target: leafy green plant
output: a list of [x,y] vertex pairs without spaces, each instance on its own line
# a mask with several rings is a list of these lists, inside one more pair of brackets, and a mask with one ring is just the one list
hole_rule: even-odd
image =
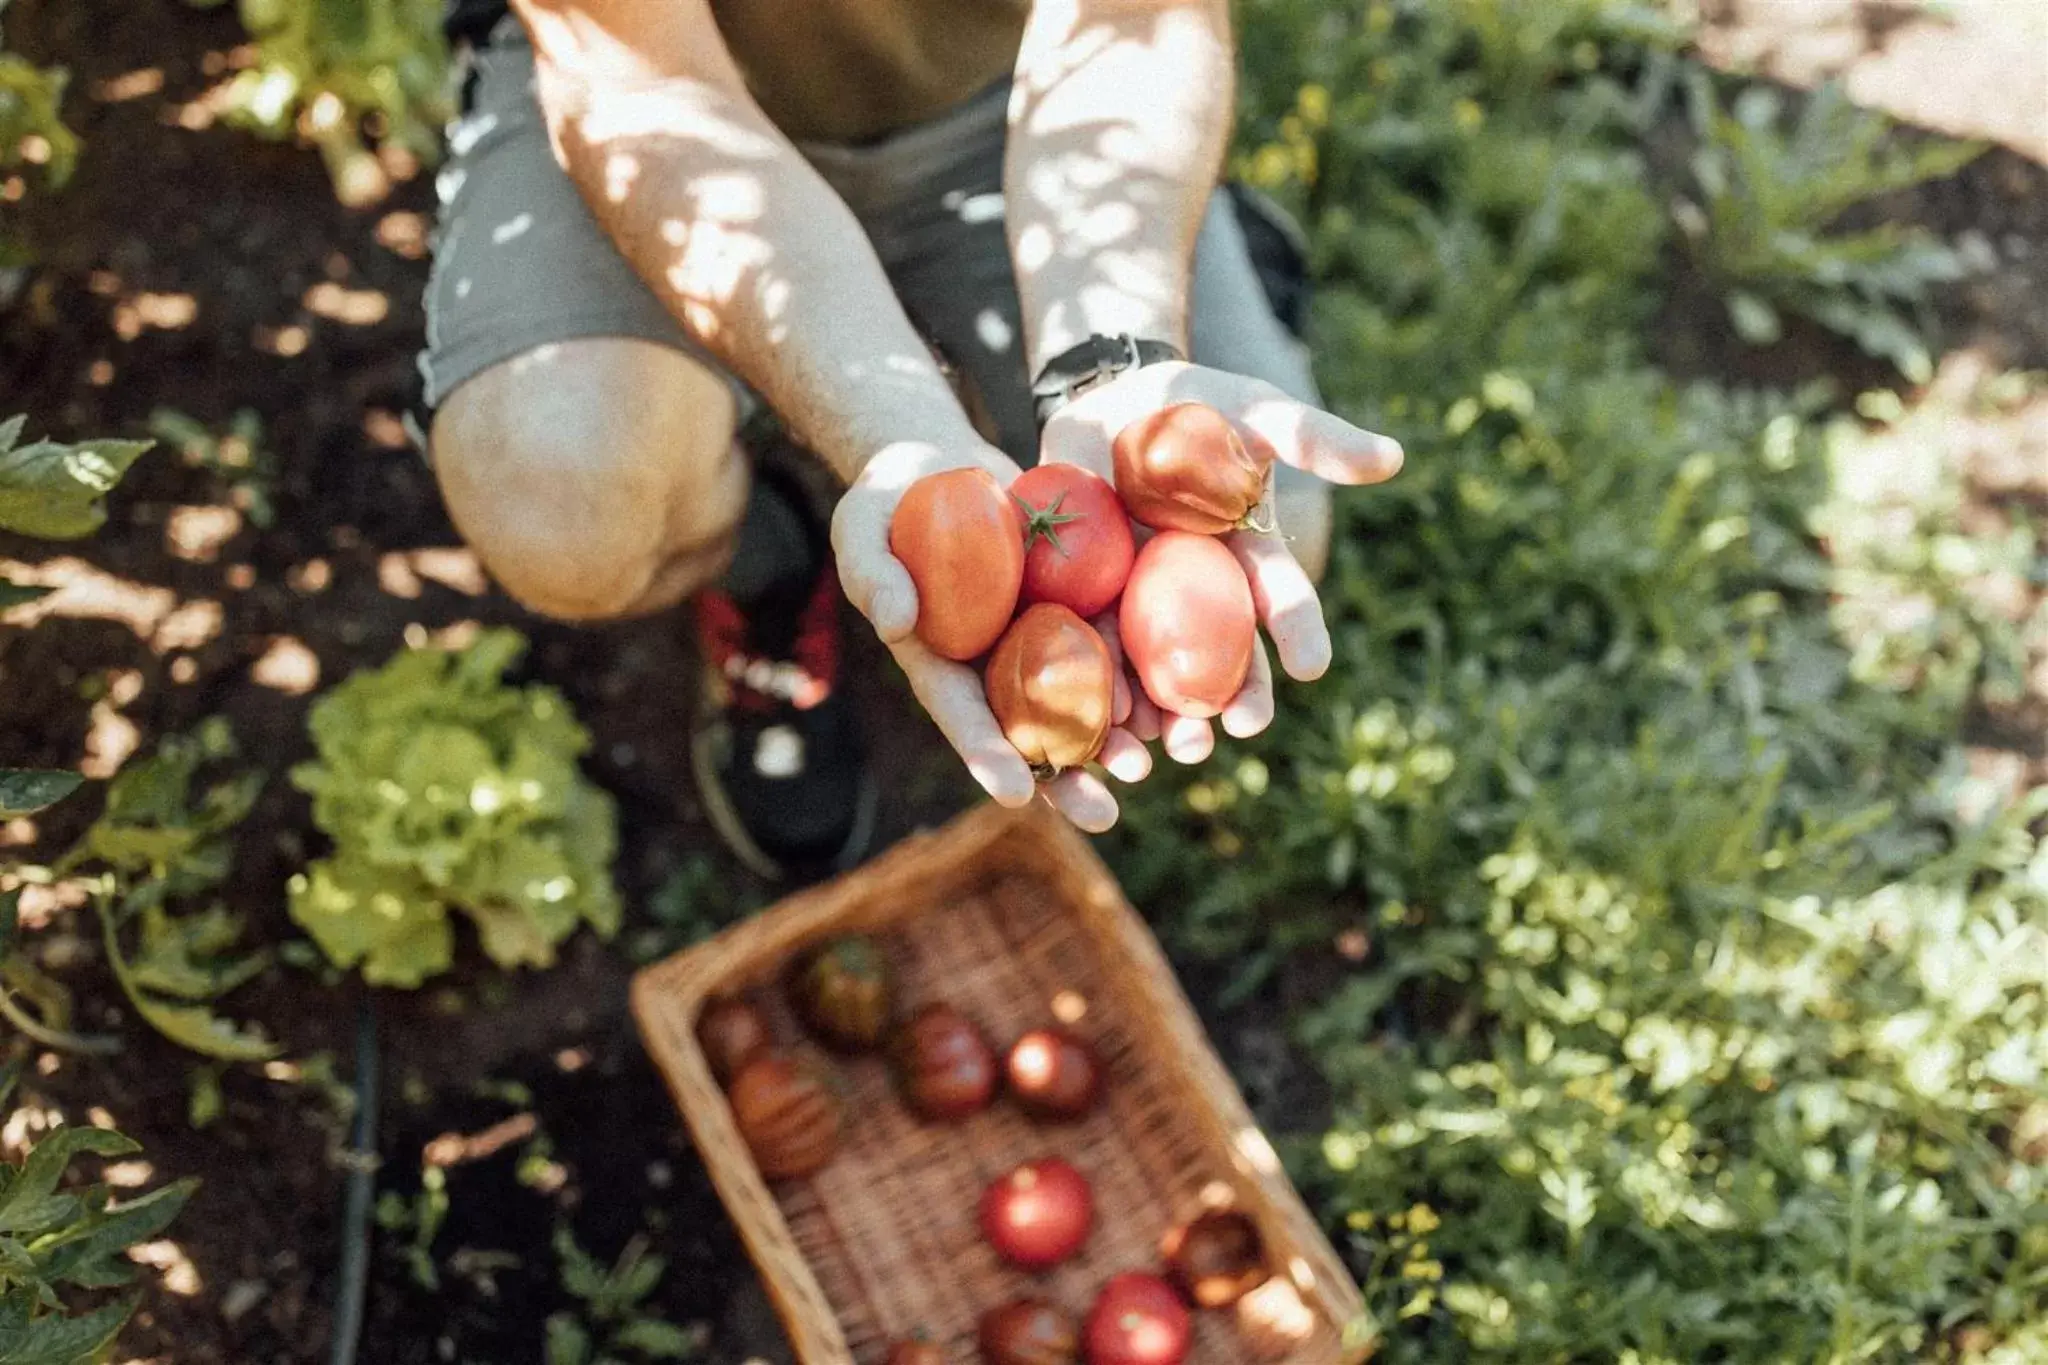
[[218,435],[202,422],[174,409],[159,407],[149,417],[149,433],[178,451],[185,464],[209,471],[227,484],[234,505],[259,529],[268,529],[276,517],[271,491],[277,475],[275,456],[264,442],[261,419],[253,409],[237,409],[224,432]]
[[1800,314],[1855,341],[1867,353],[1890,362],[1916,384],[1931,378],[1932,366],[1923,335],[1931,287],[1961,279],[1967,271],[1961,254],[1926,231],[1889,222],[1849,232],[1837,229],[1843,212],[1871,198],[1952,174],[1982,153],[1982,145],[1935,140],[1909,144],[1886,117],[1858,108],[1832,83],[1804,101],[1787,129],[1783,97],[1767,87],[1745,87],[1725,107],[1709,75],[1695,70],[1685,84],[1693,126],[1700,141],[1690,160],[1697,202],[1686,202],[1679,221],[1698,267],[1724,287],[1731,324],[1751,344],[1774,343],[1782,334],[1781,311]]
[[698,1356],[706,1342],[702,1326],[684,1328],[660,1318],[644,1304],[666,1272],[665,1259],[648,1251],[646,1239],[637,1235],[629,1240],[609,1269],[583,1249],[568,1227],[559,1225],[553,1238],[564,1290],[582,1302],[579,1313],[555,1312],[545,1322],[546,1365],[626,1365],[630,1361],[686,1360]]
[[[227,93],[228,121],[274,140],[294,137],[319,149],[342,202],[355,206],[374,202],[388,191],[388,178],[370,144],[393,146],[420,160],[432,160],[437,153],[439,129],[449,115],[447,66],[439,0],[238,0],[239,16],[254,42],[258,60],[235,77]],[[222,0],[197,0],[205,6]]]
[[[61,119],[61,105],[69,74],[62,68],[40,68],[20,55],[4,50],[4,36],[0,36],[0,179],[26,171],[34,173],[47,189],[62,188],[74,170],[79,146],[77,138]],[[0,230],[0,270],[26,265],[30,258],[24,246]],[[0,14],[6,9],[6,0],[0,0]]]
[[290,882],[290,913],[337,965],[357,966],[372,984],[414,986],[450,965],[453,951],[452,909],[474,921],[485,953],[500,966],[545,966],[580,922],[608,937],[617,930],[621,907],[608,870],[616,844],[613,802],[577,770],[589,739],[560,694],[545,686],[511,687],[501,680],[526,647],[518,632],[494,629],[463,650],[420,649],[403,653],[379,669],[356,674],[317,703],[309,720],[319,758],[294,770],[293,781],[313,796],[315,822],[335,840],[336,850]]
[[440,1289],[440,1274],[432,1249],[449,1209],[445,1170],[438,1166],[422,1165],[420,1189],[410,1198],[389,1189],[380,1194],[375,1207],[375,1220],[382,1230],[405,1238],[397,1247],[415,1284],[431,1293]]
[[[173,1221],[198,1185],[195,1179],[180,1180],[116,1205],[106,1185],[64,1188],[70,1165],[77,1156],[118,1157],[140,1150],[133,1141],[109,1129],[65,1125],[41,1138],[18,1164],[0,1160],[0,1360],[31,1365],[92,1365],[103,1358],[138,1305],[135,1296],[124,1296],[90,1309],[72,1310],[63,1295],[66,1289],[102,1290],[128,1284],[134,1271],[119,1257],[126,1248],[156,1236]],[[19,1076],[18,1062],[0,1069],[0,1109],[4,1109]]]
[[278,1055],[276,1043],[215,1013],[213,1003],[269,968],[269,954],[236,952],[243,928],[241,918],[219,903],[180,913],[175,907],[217,889],[230,870],[232,830],[244,819],[264,784],[264,774],[255,771],[208,782],[194,790],[201,771],[234,759],[237,749],[226,720],[215,716],[187,736],[168,736],[151,756],[130,763],[109,783],[104,811],[51,870],[52,877],[88,876],[110,969],[137,1012],[161,1035],[190,1050],[225,1061],[261,1061]]
[[1411,458],[1399,480],[1345,499],[1324,600],[1337,646],[1331,672],[1310,688],[1283,687],[1274,727],[1195,770],[1164,769],[1130,795],[1111,853],[1175,953],[1233,964],[1233,1000],[1297,1000],[1291,1034],[1329,1109],[1268,1114],[1289,1163],[1368,1292],[1383,1360],[1658,1364],[2030,1359],[2048,1315],[2047,1144],[2027,1138],[2047,1111],[2048,865],[2034,804],[1963,819],[1957,732],[1972,700],[2012,683],[2014,633],[1968,601],[1973,579],[2038,572],[2038,535],[1959,543],[1951,483],[1873,486],[1866,430],[1818,392],[1767,396],[1677,383],[1647,362],[1642,339],[1677,255],[1646,147],[1683,82],[1682,37],[1622,6],[1482,0],[1327,7],[1309,0],[1247,0],[1245,137],[1234,164],[1304,215],[1320,287],[1312,341],[1338,409],[1403,439]]
[[[71,540],[92,534],[105,522],[104,498],[151,442],[94,440],[71,444],[43,441],[18,444],[27,419],[22,414],[0,423],[0,531],[46,539]],[[0,819],[35,813],[75,791],[82,780],[76,772],[0,768]],[[0,578],[0,609],[21,605],[45,596],[45,590]]]

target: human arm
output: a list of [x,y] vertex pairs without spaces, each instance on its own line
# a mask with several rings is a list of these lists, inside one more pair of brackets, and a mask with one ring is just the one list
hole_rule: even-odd
[[[924,474],[959,465],[981,465],[1007,485],[1018,471],[978,435],[904,312],[851,212],[764,116],[747,91],[703,0],[514,0],[535,47],[538,92],[556,154],[609,238],[694,340],[765,396],[801,438],[849,484],[834,520],[834,545],[847,594],[878,628],[922,702],[982,785],[1008,805],[1032,799],[1030,770],[1001,735],[973,670],[935,657],[914,638],[918,599],[907,574],[887,549],[889,520],[904,488]],[[1114,817],[1114,802],[1097,786],[1053,793],[1078,822],[1097,826]]]
[[[1092,333],[1156,338],[1187,350],[1189,285],[1196,239],[1213,197],[1234,114],[1234,46],[1227,0],[1036,0],[1013,84],[1005,181],[1007,217],[1032,372]],[[1132,370],[1060,410],[1046,428],[1042,458],[1079,463],[1110,477],[1110,442],[1123,425],[1171,403],[1194,400],[1219,408],[1282,460],[1338,484],[1377,482],[1399,469],[1400,448],[1245,376],[1180,363]],[[1262,619],[1288,674],[1311,679],[1327,668],[1331,644],[1312,585],[1280,534],[1231,536],[1231,547],[1250,577]],[[1222,717],[1225,730],[1242,736],[1264,728],[1272,713],[1271,675],[1260,655],[1245,692]],[[1207,722],[1165,717],[1166,750],[1187,762],[1206,756],[1213,742]]]

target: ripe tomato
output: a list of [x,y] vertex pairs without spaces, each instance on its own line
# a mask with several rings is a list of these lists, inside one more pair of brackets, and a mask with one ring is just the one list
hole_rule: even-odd
[[1168,407],[1126,425],[1113,440],[1115,486],[1134,520],[1156,529],[1214,535],[1257,525],[1255,516],[1264,498],[1274,451],[1262,440],[1246,437],[1227,416],[1206,405],[1190,402]]
[[1155,1275],[1129,1271],[1112,1277],[1102,1288],[1085,1321],[1083,1331],[1089,1365],[1179,1365],[1188,1352],[1191,1336],[1190,1315],[1170,1285]]
[[1119,625],[1124,652],[1150,700],[1165,710],[1192,717],[1215,717],[1232,700],[1247,678],[1256,641],[1255,609],[1248,580],[1228,549],[1212,537],[1171,531],[1157,534],[1139,553],[1121,603]]
[[1202,1309],[1230,1306],[1270,1277],[1260,1234],[1251,1219],[1240,1211],[1210,1209],[1170,1232],[1162,1243],[1162,1254],[1168,1265],[1170,1277],[1191,1302]]
[[872,939],[852,934],[829,942],[804,962],[793,988],[793,1005],[808,1027],[826,1043],[843,1051],[860,1051],[877,1045],[891,1017],[893,989],[886,958]]
[[752,1061],[737,1074],[727,1094],[737,1125],[763,1175],[771,1179],[800,1178],[821,1169],[836,1152],[842,1121],[841,1105],[817,1072],[771,1053]]
[[1104,640],[1089,624],[1065,606],[1041,602],[1027,608],[1006,633],[990,657],[984,676],[989,706],[1009,740],[1042,781],[1093,759],[1102,747],[1110,727],[1114,681],[1113,663]]
[[1021,600],[1026,603],[1052,602],[1066,607],[1089,620],[1106,610],[1121,592],[1136,553],[1128,515],[1114,488],[1099,476],[1071,464],[1047,464],[1026,471],[1009,489],[1025,514],[1026,555]]
[[1023,522],[1017,507],[991,473],[981,468],[961,468],[928,475],[911,484],[894,512],[890,528],[890,550],[911,575],[918,595],[917,637],[936,653],[959,662],[977,657],[994,645],[1014,613],[1024,573]]
[[950,1005],[935,1003],[924,1006],[901,1027],[892,1046],[899,1085],[909,1107],[927,1119],[958,1120],[987,1107],[993,1095],[997,1078],[993,1052],[972,1020]]
[[773,1042],[765,1019],[752,1005],[738,999],[722,998],[708,1004],[697,1023],[697,1036],[714,1077],[721,1085],[728,1084],[746,1064],[770,1050]]
[[1002,1257],[1019,1266],[1031,1269],[1050,1267],[1079,1251],[1092,1227],[1092,1195],[1086,1179],[1071,1165],[1057,1158],[1041,1158],[1018,1166],[986,1187],[979,1207],[982,1234]]
[[1077,1359],[1078,1335],[1071,1317],[1050,1302],[1038,1298],[1020,1298],[986,1312],[979,1323],[978,1344],[986,1365],[1072,1365]]
[[895,1343],[886,1359],[885,1365],[946,1365],[946,1358],[940,1347],[927,1339],[916,1338]]
[[1092,1050],[1080,1039],[1060,1028],[1039,1028],[1025,1033],[1013,1044],[1007,1056],[1006,1071],[1010,1092],[1024,1109],[1037,1118],[1055,1120],[1075,1118],[1089,1110],[1097,1094],[1101,1070]]

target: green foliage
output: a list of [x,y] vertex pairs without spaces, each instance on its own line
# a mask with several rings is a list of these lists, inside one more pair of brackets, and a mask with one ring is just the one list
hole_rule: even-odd
[[[61,1293],[68,1288],[100,1290],[128,1284],[133,1270],[120,1256],[124,1249],[159,1235],[178,1214],[198,1183],[188,1179],[165,1185],[139,1198],[115,1204],[106,1185],[66,1186],[69,1164],[79,1156],[110,1158],[135,1153],[138,1145],[118,1133],[95,1127],[65,1126],[43,1137],[18,1165],[0,1160],[0,1360],[19,1365],[90,1365],[101,1360],[133,1312],[137,1301],[129,1295],[88,1310],[72,1311]],[[4,1108],[19,1075],[19,1062],[0,1070],[0,1111]]]
[[171,907],[216,890],[230,871],[232,830],[246,817],[264,783],[260,771],[211,781],[195,792],[200,772],[235,758],[236,746],[226,720],[210,718],[189,736],[169,736],[151,756],[131,762],[109,783],[105,809],[54,869],[57,876],[96,872],[95,895],[109,967],[137,1012],[164,1037],[190,1050],[226,1061],[258,1061],[277,1056],[277,1044],[214,1013],[212,1003],[269,968],[268,953],[236,954],[242,919],[218,903],[178,914]]
[[258,61],[236,77],[228,93],[228,121],[271,139],[296,137],[319,148],[341,200],[354,206],[375,201],[388,190],[388,180],[369,144],[373,141],[399,148],[423,161],[437,153],[439,129],[448,116],[446,53],[441,32],[442,0],[238,0],[239,17],[254,41]]
[[580,1247],[568,1227],[560,1226],[553,1237],[564,1290],[582,1302],[581,1313],[553,1313],[545,1322],[546,1365],[626,1365],[627,1361],[687,1360],[699,1355],[706,1341],[702,1326],[682,1328],[657,1316],[643,1305],[666,1271],[663,1257],[650,1253],[644,1237],[632,1237],[609,1269]]
[[[0,531],[49,539],[77,539],[94,533],[105,520],[104,499],[138,457],[151,447],[149,442],[95,440],[69,445],[44,440],[23,446],[18,444],[27,416],[21,415],[0,423]],[[0,769],[0,818],[31,814],[69,795],[81,782],[77,774],[53,770]],[[20,586],[0,577],[0,609],[23,604],[44,594],[42,589]],[[6,67],[0,64],[0,148],[7,148],[9,98],[5,84]]]
[[406,1239],[398,1248],[413,1282],[427,1292],[437,1292],[440,1286],[439,1270],[433,1255],[433,1244],[449,1210],[445,1171],[440,1166],[426,1165],[421,1168],[421,1189],[410,1200],[390,1189],[380,1194],[375,1209],[375,1219],[379,1227],[394,1234],[403,1234]]
[[473,919],[485,952],[502,967],[549,965],[559,944],[584,921],[608,937],[619,925],[620,905],[608,871],[616,843],[613,804],[576,767],[589,739],[558,692],[543,686],[511,687],[501,677],[524,650],[525,640],[514,631],[496,629],[461,651],[418,649],[349,679],[313,707],[310,725],[320,758],[294,770],[293,781],[314,797],[314,820],[336,843],[335,853],[291,882],[291,914],[338,966],[357,966],[373,984],[412,986],[449,967],[453,952],[452,908]]
[[[75,168],[79,140],[62,121],[60,109],[69,74],[61,68],[39,68],[19,55],[4,51],[4,39],[0,39],[0,176],[32,166],[47,188],[62,188]],[[4,237],[0,237],[0,268],[14,263],[17,252]],[[6,9],[6,0],[0,0],[0,13]]]
[[217,435],[203,423],[175,409],[161,407],[153,410],[148,421],[151,434],[176,449],[186,464],[212,472],[228,486],[233,503],[258,529],[268,529],[276,517],[271,492],[277,474],[275,456],[264,443],[261,419],[253,409],[237,409],[224,433]]
[[1848,233],[1832,230],[1844,211],[1877,195],[1951,175],[1983,152],[1982,145],[1941,141],[1910,143],[1881,115],[1858,109],[1832,84],[1805,101],[1787,132],[1781,97],[1768,87],[1748,87],[1725,109],[1709,77],[1697,70],[1686,83],[1693,125],[1701,141],[1690,162],[1698,204],[1686,203],[1679,220],[1697,265],[1725,290],[1731,321],[1745,341],[1766,345],[1782,335],[1780,310],[1801,314],[1855,341],[1867,353],[1889,361],[1914,383],[1931,378],[1932,363],[1922,339],[1930,286],[1960,279],[1966,272],[1961,255],[1925,231],[1888,223]]
[[46,539],[77,539],[94,533],[105,521],[104,498],[123,477],[130,465],[153,444],[147,441],[93,440],[68,445],[45,440],[22,446],[17,443],[27,420],[24,414],[0,423],[0,530]]
[[1330,1095],[1327,1123],[1294,1112],[1282,1147],[1367,1289],[1385,1360],[1668,1363],[1928,1360],[1966,1339],[1968,1359],[2021,1359],[2048,1316],[2048,1151],[2014,1139],[2048,1099],[2048,850],[2029,828],[2048,801],[1972,824],[1955,814],[1966,786],[1954,741],[1965,708],[2017,668],[2017,641],[1962,591],[1975,577],[2033,571],[2031,537],[1963,543],[1946,525],[1955,489],[1923,454],[1914,499],[1870,470],[1866,431],[1816,394],[1765,396],[1676,384],[1646,361],[1640,341],[1663,287],[1671,231],[1645,148],[1678,81],[1674,35],[1622,6],[1486,0],[1328,7],[1310,0],[1247,0],[1246,172],[1303,211],[1320,280],[1315,346],[1338,408],[1405,441],[1408,467],[1391,485],[1346,498],[1325,600],[1337,646],[1329,676],[1283,694],[1272,730],[1194,771],[1164,770],[1132,795],[1114,850],[1121,875],[1180,953],[1236,962],[1238,999],[1300,970],[1314,986],[1292,1028]]

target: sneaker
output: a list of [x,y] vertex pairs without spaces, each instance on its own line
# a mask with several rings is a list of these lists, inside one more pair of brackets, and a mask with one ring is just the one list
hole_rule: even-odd
[[704,589],[694,600],[703,676],[691,756],[700,795],[714,827],[745,865],[767,879],[815,875],[852,867],[867,851],[874,833],[877,792],[851,700],[837,689],[840,660],[840,596],[836,571],[827,557],[793,622],[788,611],[750,615],[729,594],[717,589]]

